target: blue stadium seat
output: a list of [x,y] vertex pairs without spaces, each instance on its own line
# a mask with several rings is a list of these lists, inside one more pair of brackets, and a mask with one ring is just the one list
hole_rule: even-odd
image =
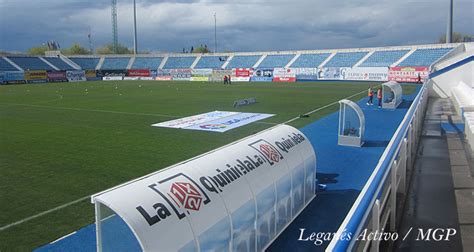
[[261,68],[281,68],[286,66],[289,62],[289,61],[295,57],[295,54],[284,54],[280,55],[267,55],[261,63],[260,63],[258,67]]
[[330,53],[323,53],[319,54],[301,54],[297,59],[291,66],[293,68],[316,68],[330,56]]
[[340,52],[342,53],[338,53],[330,60],[323,66],[325,67],[351,67],[354,65],[365,56],[368,52]]
[[226,69],[239,68],[252,68],[255,64],[261,57],[261,55],[247,55],[245,56],[234,56],[226,67]]
[[377,51],[375,52],[364,61],[360,66],[361,67],[388,67],[397,61],[407,53],[410,51],[408,50],[395,50],[393,51]]
[[95,70],[97,65],[98,65],[100,59],[99,58],[83,57],[85,58],[77,57],[69,57],[71,58],[68,58],[81,67],[81,69],[86,70]]
[[418,49],[399,64],[398,66],[429,66],[437,60],[443,56],[451,50],[453,49],[451,48],[432,48],[428,49]]
[[18,69],[12,65],[7,61],[1,57],[0,58],[0,71],[18,71]]
[[50,66],[39,58],[37,57],[19,57],[9,56],[8,58],[24,70],[56,70]]
[[74,68],[65,62],[60,58],[56,57],[44,57],[44,59],[56,67],[61,70],[74,70]]
[[154,70],[158,69],[158,68],[161,63],[163,59],[163,57],[136,57],[134,62],[132,66],[132,69],[147,69]]
[[127,68],[130,58],[131,57],[106,57],[101,67],[102,70],[123,70]]
[[214,56],[202,56],[194,68],[197,69],[211,68],[214,69],[220,69],[224,63],[226,57]]
[[190,57],[169,57],[163,68],[166,69],[181,69],[190,68],[196,58],[197,57],[192,56]]

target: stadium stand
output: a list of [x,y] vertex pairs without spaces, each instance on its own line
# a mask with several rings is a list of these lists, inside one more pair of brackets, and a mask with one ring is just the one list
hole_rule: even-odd
[[57,57],[44,57],[44,59],[56,67],[60,70],[74,70],[74,68],[62,60],[61,58]]
[[196,58],[197,57],[191,56],[193,57],[169,57],[165,64],[163,68],[166,69],[177,69],[190,68]]
[[154,69],[154,70],[158,69],[158,68],[161,63],[163,59],[163,57],[136,57],[134,62],[132,66],[132,69]]
[[368,52],[339,52],[330,60],[323,66],[328,67],[351,67],[354,65],[365,56]]
[[194,68],[199,69],[209,68],[216,69],[220,69],[224,63],[225,61],[225,57],[213,56],[202,56]]
[[37,57],[21,57],[9,56],[8,58],[24,70],[56,70],[50,66],[39,58]]
[[411,50],[395,50],[393,51],[377,51],[375,52],[371,55],[360,65],[358,66],[363,67],[388,67],[390,66],[396,62],[407,53]]
[[432,64],[451,50],[453,48],[429,48],[427,49],[418,49],[414,52],[398,65],[399,66],[429,66]]
[[284,54],[280,55],[267,55],[264,59],[259,65],[258,67],[265,68],[281,68],[286,66],[289,62],[289,61],[295,57],[295,54]]
[[254,66],[257,61],[261,58],[261,55],[242,55],[240,56],[234,56],[227,66],[226,65],[226,69],[239,68],[250,68]]
[[75,57],[68,58],[85,70],[94,70],[98,64],[100,59],[99,58],[83,57],[85,58]]
[[19,70],[4,59],[1,56],[0,59],[0,71],[17,71]]
[[110,58],[106,57],[102,65],[101,69],[106,70],[111,70],[126,69],[130,60],[130,57],[112,57]]
[[327,59],[330,55],[330,53],[323,53],[319,54],[301,54],[291,66],[291,67],[298,68],[312,68],[317,67]]

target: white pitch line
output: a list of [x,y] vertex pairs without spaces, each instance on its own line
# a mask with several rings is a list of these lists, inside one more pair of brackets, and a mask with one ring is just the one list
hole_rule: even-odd
[[[0,227],[0,231],[3,231],[9,228],[23,223],[37,218],[50,213],[64,208],[73,205],[91,197],[91,195],[78,199],[70,202],[48,210],[32,216],[26,218],[10,224]],[[85,111],[102,112],[115,113],[124,114],[145,115],[160,116],[156,114],[129,113],[127,112],[108,111],[102,110],[89,110],[85,109]],[[310,111],[304,115],[308,115],[316,112],[325,108],[329,107],[338,103],[338,101],[331,103],[317,109]],[[16,104],[12,105],[30,106],[41,107],[54,108],[58,108],[56,107],[44,106],[38,105]],[[366,91],[364,90],[352,95],[343,99],[349,99],[362,93]],[[289,120],[283,123],[285,124],[294,121],[301,117],[296,117]],[[82,110],[84,109],[64,108],[59,108],[59,109]],[[170,116],[169,117],[177,118],[173,116]],[[163,116],[167,116],[169,115],[160,115]],[[265,123],[268,124],[274,124],[272,123]],[[265,122],[260,122],[263,123]]]
[[60,107],[41,105],[28,104],[12,103],[1,103],[0,105],[7,105],[20,106],[33,107],[49,109],[66,110],[80,111],[93,112],[105,113],[122,114],[131,115],[152,116],[162,117],[175,118],[179,118],[179,116],[174,116],[163,114],[140,113],[129,112],[115,111],[103,110],[93,109],[73,108],[64,107]]
[[90,198],[90,195],[89,195],[62,205],[56,207],[37,214],[23,219],[13,223],[0,227],[0,231],[3,231],[9,228],[37,218],[45,215],[50,213],[64,208],[69,206],[80,202]]
[[77,231],[75,231],[71,233],[63,236],[57,239],[50,243],[51,244],[53,244],[61,240],[77,233]]

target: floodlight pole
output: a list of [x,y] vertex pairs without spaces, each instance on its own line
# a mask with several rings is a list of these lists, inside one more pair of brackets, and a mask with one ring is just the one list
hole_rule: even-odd
[[215,27],[214,32],[214,40],[215,48],[214,53],[217,53],[217,22],[216,13],[214,13],[214,29]]
[[136,13],[136,0],[133,0],[133,5],[134,9],[133,7],[134,13],[134,55],[136,55],[138,50],[137,35],[137,30]]
[[453,41],[453,37],[452,39],[453,33],[453,0],[449,0],[450,2],[449,12],[448,17],[448,21],[446,37],[446,43],[452,43]]

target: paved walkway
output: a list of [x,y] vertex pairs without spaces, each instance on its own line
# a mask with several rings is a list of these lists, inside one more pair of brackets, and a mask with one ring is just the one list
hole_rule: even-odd
[[406,233],[411,226],[415,229],[422,228],[456,228],[457,234],[448,241],[416,241],[416,236],[395,245],[395,251],[474,251],[474,192],[473,165],[472,159],[468,155],[463,139],[463,128],[460,117],[456,115],[449,99],[431,99],[424,123],[424,127],[417,158],[411,178],[411,182],[400,229],[400,233]]

